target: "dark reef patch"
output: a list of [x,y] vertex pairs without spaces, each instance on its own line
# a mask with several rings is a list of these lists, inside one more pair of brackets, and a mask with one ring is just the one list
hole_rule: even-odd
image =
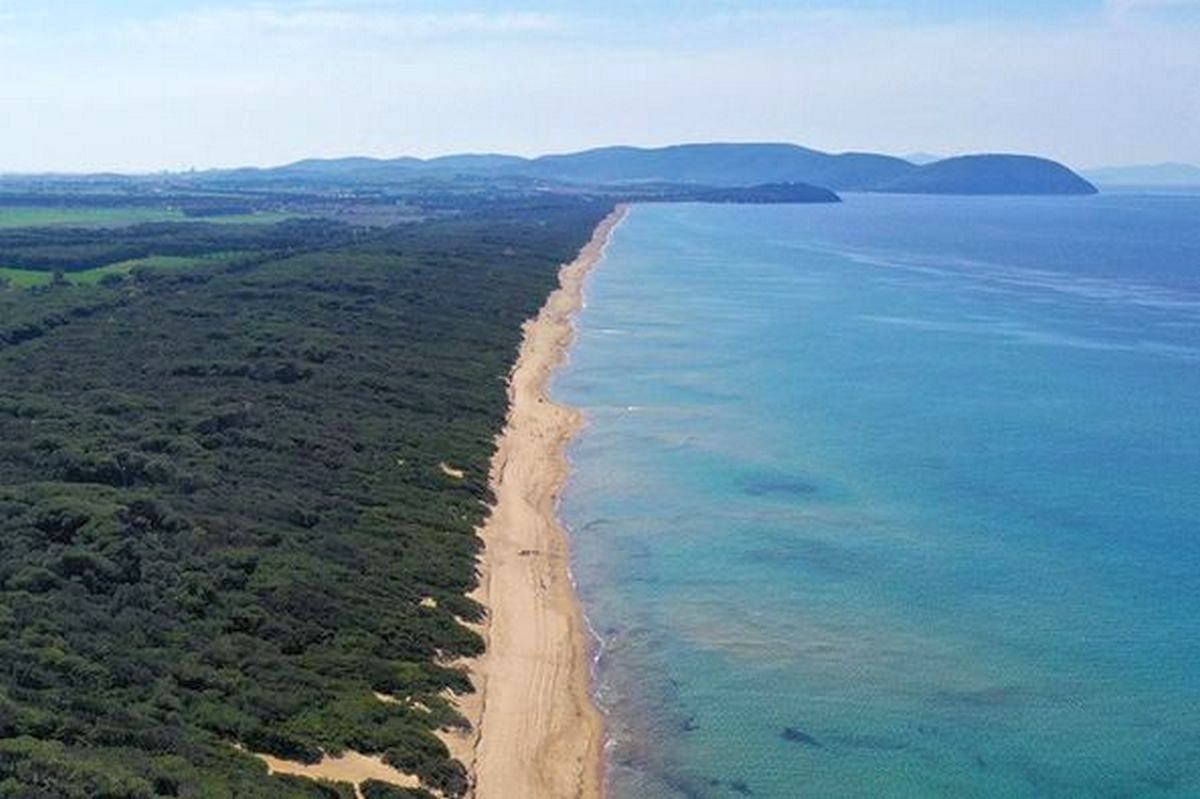
[[822,748],[823,744],[811,735],[795,727],[785,727],[780,734],[781,738],[786,741],[816,748]]
[[785,475],[768,475],[764,474],[742,479],[742,490],[746,495],[759,497],[772,496],[783,496],[798,497],[809,496],[818,493],[819,489],[817,485],[801,478]]

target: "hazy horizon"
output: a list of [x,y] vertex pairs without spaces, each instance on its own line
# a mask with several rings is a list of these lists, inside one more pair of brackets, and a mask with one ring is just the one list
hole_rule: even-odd
[[[228,164],[205,167],[150,168],[122,170],[105,169],[87,170],[0,170],[0,177],[96,175],[113,174],[131,177],[240,169],[270,169],[310,160],[336,160],[362,157],[384,161],[415,157],[425,161],[452,156],[517,156],[531,159],[546,155],[559,155],[580,152],[576,150],[557,150],[526,154],[478,150],[433,153],[422,156],[412,156],[408,153],[378,154],[347,153],[327,155],[310,155],[284,162]],[[1082,166],[1070,164],[1073,169],[1082,174],[1096,171],[1166,167],[1200,168],[1200,164],[1175,161],[1150,163],[1110,163]],[[624,142],[617,142],[582,149],[603,149],[607,147],[628,146],[639,148],[651,148],[678,145],[709,144],[786,144],[808,147],[803,142],[763,141],[683,141],[646,145]],[[922,164],[964,155],[997,154],[978,152],[952,152],[937,154],[918,152],[894,153],[880,153]],[[1010,154],[1042,156],[1042,153],[1027,152]],[[832,155],[847,151],[829,150]]]
[[617,144],[652,146],[699,141],[784,141],[828,151],[911,153],[1023,152],[1054,158],[1078,169],[1115,165],[1200,162],[1200,62],[1193,51],[1200,32],[1200,0],[1019,0],[999,10],[971,2],[784,2],[780,0],[661,2],[648,9],[632,1],[500,3],[319,0],[284,3],[115,0],[98,8],[72,0],[0,0],[0,66],[10,78],[0,93],[6,126],[0,133],[0,173],[150,172],[282,164],[309,157],[435,155],[489,151],[527,156]]

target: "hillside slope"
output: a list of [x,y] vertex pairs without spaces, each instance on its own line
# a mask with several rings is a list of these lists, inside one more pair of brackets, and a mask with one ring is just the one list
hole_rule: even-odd
[[886,192],[978,195],[1080,195],[1095,194],[1098,189],[1066,167],[1054,161],[1029,156],[989,154],[955,157],[920,166],[897,179],[874,186],[871,190]]

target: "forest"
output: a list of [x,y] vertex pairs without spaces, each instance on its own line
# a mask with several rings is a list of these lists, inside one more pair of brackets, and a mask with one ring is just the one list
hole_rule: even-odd
[[[368,782],[362,792],[371,799],[464,795],[469,777],[433,732],[466,724],[447,697],[472,688],[453,660],[479,653],[483,641],[462,623],[481,619],[482,608],[466,596],[476,585],[477,528],[488,508],[488,462],[506,411],[505,383],[526,319],[535,313],[556,281],[557,267],[574,256],[612,202],[575,195],[520,195],[478,198],[413,221],[371,226],[316,218],[235,225],[193,220],[100,227],[43,226],[0,229],[0,265],[65,273],[131,258],[227,252],[236,254],[177,270],[135,269],[91,285],[0,286],[0,796],[14,799],[196,797],[353,797],[353,786],[270,775],[252,751],[308,763],[348,750],[375,755],[421,780],[421,790]],[[229,213],[260,210],[265,203],[237,201]]]

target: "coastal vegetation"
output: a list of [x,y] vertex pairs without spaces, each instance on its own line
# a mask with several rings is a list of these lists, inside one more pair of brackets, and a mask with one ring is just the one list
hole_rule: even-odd
[[[522,329],[611,204],[582,197],[517,197],[467,203],[419,221],[373,228],[323,220],[217,224],[171,221],[102,228],[26,227],[0,231],[0,261],[57,276],[43,287],[0,287],[0,658],[0,797],[352,797],[354,787],[269,774],[254,752],[306,763],[346,751],[381,755],[387,764],[420,778],[424,790],[365,782],[367,797],[461,796],[469,777],[434,732],[466,724],[448,697],[472,690],[456,659],[480,653],[483,640],[463,623],[480,620],[483,609],[465,595],[475,587],[476,529],[487,509],[489,459],[506,410],[505,382]],[[64,277],[122,264],[92,285],[73,284]]]
[[838,195],[830,190],[804,183],[774,183],[742,187],[697,188],[691,187],[677,187],[672,190],[666,188],[660,196],[649,198],[645,201],[672,202],[697,202],[721,204],[787,204],[840,202]]

